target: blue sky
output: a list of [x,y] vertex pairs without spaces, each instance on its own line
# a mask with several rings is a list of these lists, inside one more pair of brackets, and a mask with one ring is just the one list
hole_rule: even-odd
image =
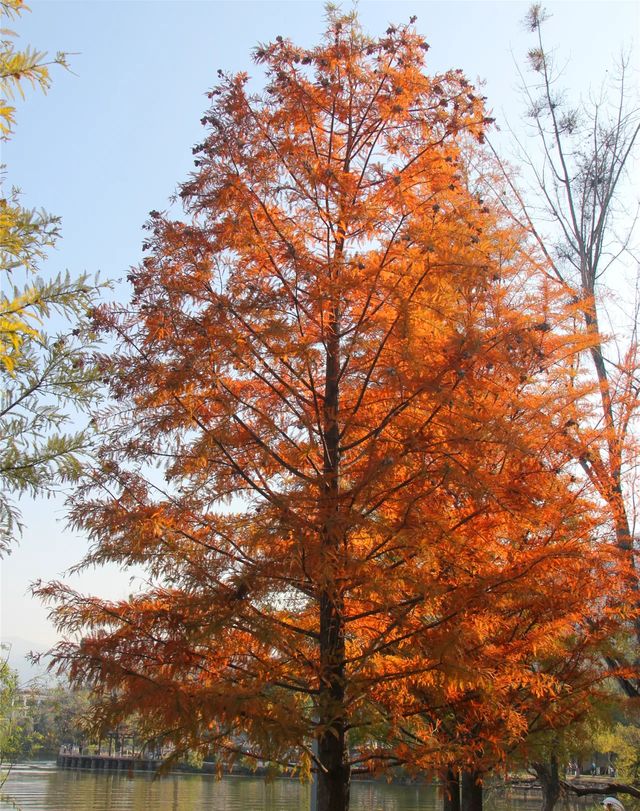
[[[42,271],[100,272],[102,278],[120,280],[141,257],[142,225],[151,209],[164,209],[171,194],[193,168],[191,146],[201,138],[200,119],[207,105],[206,92],[215,82],[216,69],[247,70],[260,82],[260,71],[249,59],[254,46],[282,34],[305,46],[317,42],[323,28],[324,5],[318,2],[227,1],[95,0],[31,0],[31,13],[11,26],[20,33],[21,42],[49,52],[68,51],[73,73],[54,71],[54,85],[46,97],[31,92],[19,105],[14,140],[2,146],[2,162],[7,164],[7,183],[23,189],[25,205],[42,207],[63,217],[63,238]],[[521,23],[529,3],[512,1],[384,2],[361,0],[358,7],[363,27],[374,35],[382,33],[390,22],[403,22],[417,14],[417,26],[430,44],[431,71],[462,67],[470,80],[486,79],[484,92],[498,122],[523,128],[516,64],[534,42]],[[58,578],[84,554],[85,541],[64,529],[63,501],[23,502],[27,530],[19,546],[2,565],[1,638],[23,637],[42,647],[54,642],[55,634],[46,619],[46,611],[26,594],[31,580]],[[640,3],[612,2],[550,2],[545,5],[553,16],[546,27],[547,44],[557,50],[566,85],[578,94],[598,86],[622,49],[635,48],[636,88],[640,39]],[[111,571],[86,574],[70,582],[100,594],[116,597],[131,590],[129,575]]]

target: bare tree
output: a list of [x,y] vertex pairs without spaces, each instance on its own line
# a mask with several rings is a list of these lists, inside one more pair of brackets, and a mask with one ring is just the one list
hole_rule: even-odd
[[[548,17],[540,4],[533,4],[524,21],[537,41],[527,54],[529,73],[520,73],[521,86],[534,139],[517,140],[525,176],[531,181],[533,194],[522,191],[504,165],[502,181],[509,185],[512,216],[528,227],[546,261],[545,268],[553,279],[564,286],[575,306],[576,318],[589,338],[584,367],[594,376],[596,395],[591,423],[572,425],[579,464],[607,507],[617,546],[627,555],[636,608],[640,610],[640,562],[638,558],[636,477],[638,438],[633,426],[640,415],[640,354],[638,350],[639,264],[634,242],[640,209],[629,182],[640,141],[640,108],[629,59],[623,57],[599,94],[572,106],[567,93],[558,86],[563,71],[543,42],[543,26]],[[640,697],[640,614],[634,618],[635,652],[631,654],[629,676],[619,680],[628,696]],[[619,287],[627,273],[626,290],[614,300],[608,287],[615,283]],[[612,667],[623,663],[612,659]]]

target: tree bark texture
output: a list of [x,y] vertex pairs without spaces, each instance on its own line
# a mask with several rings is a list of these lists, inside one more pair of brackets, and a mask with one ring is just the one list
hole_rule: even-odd
[[448,769],[444,776],[444,798],[443,811],[461,811],[460,796],[460,776],[458,770]]
[[[320,680],[318,705],[320,728],[318,751],[320,765],[317,786],[317,811],[349,811],[350,771],[346,733],[345,702],[345,631],[343,598],[337,585],[338,579],[335,574],[327,577],[327,585],[320,595]],[[324,563],[327,573],[337,570],[344,540],[340,522],[339,490],[340,452],[340,437],[338,421],[340,348],[338,307],[334,305],[330,314],[326,351],[326,378],[324,404],[324,465],[322,546]]]
[[483,811],[483,786],[480,772],[466,770],[461,773],[461,811]]
[[554,752],[547,762],[535,762],[531,764],[540,782],[542,791],[542,802],[541,811],[553,811],[554,808],[560,796],[561,789],[559,776],[557,756]]

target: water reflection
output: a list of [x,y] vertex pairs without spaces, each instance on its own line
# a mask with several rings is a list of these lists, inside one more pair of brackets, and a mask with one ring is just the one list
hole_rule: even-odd
[[[100,773],[57,769],[54,762],[25,764],[15,767],[4,786],[0,807],[2,811],[18,808],[22,811],[308,811],[310,804],[310,788],[293,780],[282,780],[267,784],[262,778],[241,776],[227,777],[218,782],[213,775],[172,774],[155,780],[148,774]],[[352,786],[351,811],[437,811],[443,806],[435,788],[427,786],[408,786],[356,781]],[[486,811],[537,811],[540,807],[539,795],[513,797],[495,789],[488,789],[486,796]],[[571,804],[572,811],[583,811],[594,808],[593,799]],[[564,805],[561,811],[570,811]]]
[[[262,778],[232,777],[219,781],[209,775],[171,775],[154,780],[150,775],[104,774],[67,770],[57,770],[54,763],[20,765],[13,770],[3,789],[4,798],[0,802],[0,809],[14,809],[13,800],[22,811],[306,811],[309,807],[309,788],[295,781],[281,780],[267,785]],[[359,807],[371,811],[371,805]]]
[[352,789],[352,811],[435,811],[437,795],[434,788],[422,786],[408,786],[390,785],[375,783],[362,783],[354,782]]

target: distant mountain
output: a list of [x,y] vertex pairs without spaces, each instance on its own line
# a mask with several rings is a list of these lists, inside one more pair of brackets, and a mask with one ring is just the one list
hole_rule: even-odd
[[47,650],[48,645],[17,637],[8,636],[1,639],[2,648],[1,653],[2,659],[7,661],[10,666],[18,672],[19,680],[21,687],[35,679],[42,679],[46,681],[52,681],[52,677],[46,673],[47,659],[43,658],[38,665],[34,665],[28,658],[30,653],[42,653]]

